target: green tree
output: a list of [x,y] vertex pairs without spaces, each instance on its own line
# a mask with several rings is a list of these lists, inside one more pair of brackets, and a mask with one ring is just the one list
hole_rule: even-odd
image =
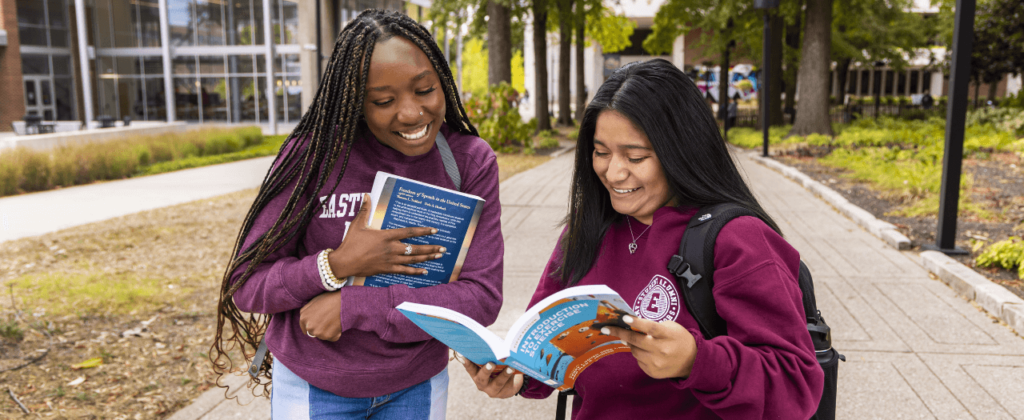
[[988,100],[994,100],[997,84],[1007,74],[1024,74],[1024,3],[1019,0],[991,0],[981,2],[978,6],[976,17],[974,46],[972,50],[972,77],[976,82],[975,102],[978,98],[977,87],[980,83],[989,83]]
[[[652,54],[662,54],[670,52],[675,38],[696,29],[700,29],[702,34],[695,47],[703,47],[705,51],[721,53],[719,59],[725,59],[725,50],[735,43],[735,48],[730,50],[735,57],[751,59],[756,62],[762,62],[763,28],[764,11],[753,9],[753,3],[748,0],[667,0],[659,9],[654,18],[652,33],[644,42],[643,49]],[[770,11],[769,25],[771,29],[769,75],[772,79],[768,82],[772,95],[768,100],[770,125],[783,125],[781,103],[782,83],[783,29],[786,24],[794,22],[801,12],[801,0],[783,0],[777,9]],[[758,98],[765,99],[762,93]]]
[[832,29],[831,56],[836,63],[837,85],[842,89],[846,84],[850,67],[854,62],[869,63],[880,61],[888,63],[891,67],[901,70],[907,65],[907,58],[923,48],[927,48],[929,40],[933,39],[935,32],[932,26],[925,21],[920,14],[911,12],[912,0],[894,0],[883,2],[868,0],[837,0],[834,5]]

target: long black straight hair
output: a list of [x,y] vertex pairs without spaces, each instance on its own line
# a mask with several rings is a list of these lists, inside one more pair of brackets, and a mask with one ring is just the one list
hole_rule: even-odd
[[[462,104],[448,63],[436,42],[427,30],[409,17],[398,12],[370,9],[361,13],[341,31],[312,104],[284,144],[265,178],[236,238],[232,260],[224,273],[218,306],[216,336],[209,355],[215,372],[222,375],[232,370],[234,362],[227,351],[238,348],[246,359],[251,358],[266,331],[270,318],[264,315],[243,313],[234,304],[232,296],[251,276],[254,270],[269,255],[304,231],[319,205],[316,195],[328,182],[328,178],[343,155],[340,172],[333,187],[338,186],[346,168],[354,140],[367,130],[362,114],[366,91],[366,82],[375,45],[398,35],[414,43],[426,54],[438,75],[444,93],[446,106],[445,122],[452,129],[464,134],[478,135]],[[258,216],[272,199],[282,193],[289,194],[289,199],[273,226],[248,247],[242,248]],[[270,378],[271,357],[264,360],[261,370]],[[232,274],[244,265],[244,272],[237,281],[231,282]],[[264,385],[263,393],[267,394],[266,383],[255,377],[255,384]],[[284,189],[294,181],[296,186],[289,193]]]
[[599,254],[602,241],[609,227],[623,216],[611,206],[610,195],[593,169],[594,138],[597,119],[604,112],[614,111],[622,115],[647,136],[661,164],[676,203],[681,207],[700,207],[729,202],[738,204],[751,210],[775,231],[781,233],[776,223],[763,209],[746,184],[733,161],[712,114],[696,85],[681,71],[663,58],[631,63],[618,70],[602,84],[585,111],[579,131],[568,213],[564,221],[567,228],[559,244],[563,259],[557,274],[565,286],[575,285],[590,270]]

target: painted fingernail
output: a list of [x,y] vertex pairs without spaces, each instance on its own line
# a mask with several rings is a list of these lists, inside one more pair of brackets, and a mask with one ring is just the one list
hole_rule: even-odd
[[429,273],[428,270],[423,270],[421,274],[422,275],[427,275]]
[[437,254],[435,254],[434,257],[435,259],[439,259],[443,257],[443,254],[439,253]]
[[511,368],[507,368],[506,371],[507,374],[512,374],[514,370]]
[[439,250],[439,252],[443,253],[447,252],[446,248],[445,247],[441,247]]
[[438,230],[436,228],[432,228],[431,231],[432,234],[436,234]]
[[606,327],[602,327],[604,328],[601,328],[601,333],[605,335],[610,335],[610,329]]
[[627,324],[632,324],[634,321],[634,319],[630,316],[626,315],[621,319]]
[[494,366],[493,364],[489,362],[484,366],[486,370],[490,371],[493,370]]

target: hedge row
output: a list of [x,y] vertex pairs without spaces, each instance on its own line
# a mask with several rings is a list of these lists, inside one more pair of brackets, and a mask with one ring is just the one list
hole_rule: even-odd
[[99,143],[87,143],[62,146],[48,151],[38,151],[21,148],[0,152],[0,197],[16,194],[91,183],[95,181],[120,179],[145,173],[151,165],[196,157],[228,154],[262,144],[265,139],[257,126],[235,129],[207,129],[155,136],[137,137]]

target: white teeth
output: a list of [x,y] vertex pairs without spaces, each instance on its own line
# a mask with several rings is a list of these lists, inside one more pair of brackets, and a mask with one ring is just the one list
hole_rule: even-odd
[[427,132],[430,124],[426,124],[419,132],[408,134],[401,132],[397,132],[400,136],[408,140],[416,140],[423,137]]
[[637,188],[626,190],[622,190],[613,188],[614,191],[618,193],[623,194],[635,191],[639,189],[639,187]]

